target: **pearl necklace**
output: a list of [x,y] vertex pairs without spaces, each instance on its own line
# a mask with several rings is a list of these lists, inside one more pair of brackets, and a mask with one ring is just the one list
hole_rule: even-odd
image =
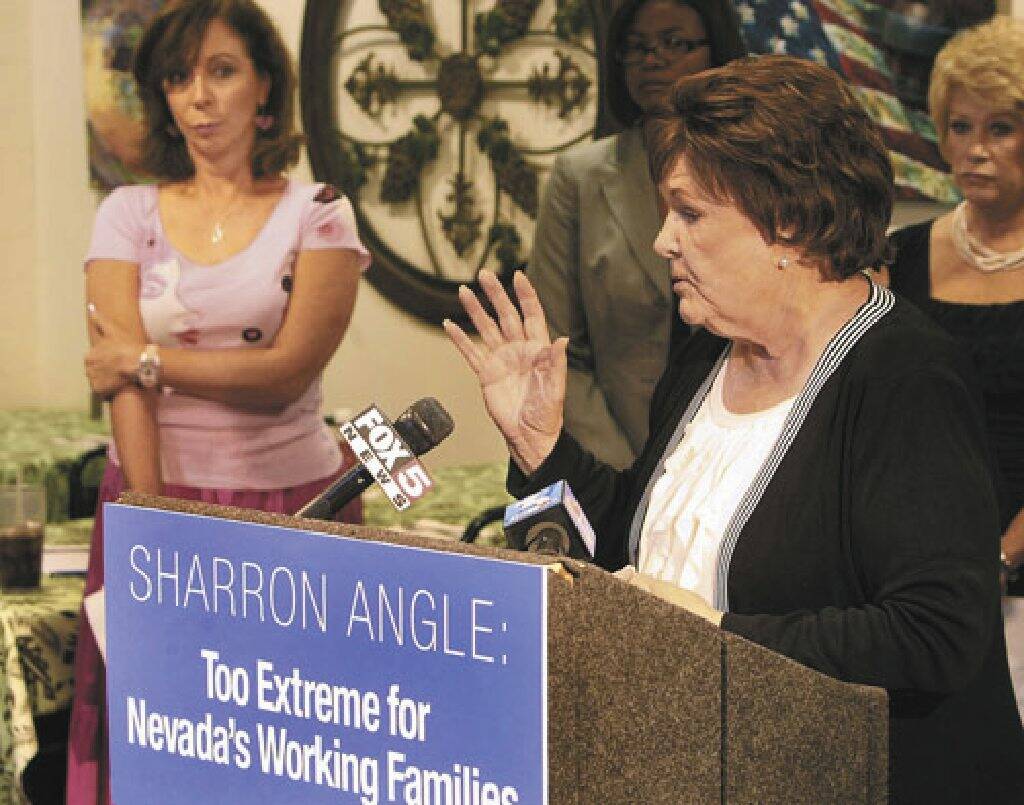
[[1024,267],[1024,248],[1006,253],[995,251],[977,241],[968,231],[966,219],[966,200],[957,206],[952,215],[952,237],[958,253],[963,260],[984,273],[1013,270]]

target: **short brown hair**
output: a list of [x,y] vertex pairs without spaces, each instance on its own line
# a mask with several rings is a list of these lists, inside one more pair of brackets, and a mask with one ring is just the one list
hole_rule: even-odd
[[258,131],[251,159],[252,172],[255,177],[276,175],[296,163],[302,137],[294,132],[294,102],[296,79],[290,56],[276,28],[263,10],[251,0],[180,0],[165,7],[148,25],[137,49],[133,70],[143,107],[144,132],[142,160],[143,168],[154,177],[177,180],[194,176],[194,168],[183,138],[175,130],[164,92],[164,81],[171,73],[188,69],[196,56],[209,23],[218,18],[244,41],[257,73],[269,81],[270,89],[264,109],[274,120],[267,131]]
[[666,177],[679,157],[684,155],[699,187],[715,200],[727,199],[745,213],[769,243],[780,242],[792,245],[831,267],[831,278],[846,278],[863,268],[884,263],[888,250],[886,234],[894,197],[892,165],[879,130],[842,79],[829,68],[789,56],[760,56],[741,59],[722,67],[679,79],[672,91],[670,103],[651,120],[646,129],[652,175],[658,183]]
[[[625,81],[625,67],[618,55],[635,18],[642,7],[653,0],[625,0],[616,9],[609,22],[603,62],[605,93],[610,110],[621,125],[629,126],[642,118],[643,112],[631,96]],[[720,0],[673,0],[679,5],[691,8],[700,16],[709,40],[709,67],[718,67],[748,53],[740,29],[740,21],[731,3]]]

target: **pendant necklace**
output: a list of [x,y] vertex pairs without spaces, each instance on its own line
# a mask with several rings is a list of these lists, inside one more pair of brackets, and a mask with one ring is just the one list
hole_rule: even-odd
[[210,244],[217,245],[223,240],[225,235],[224,226],[232,214],[233,214],[238,203],[242,197],[242,193],[238,192],[223,209],[219,215],[214,218],[214,222],[210,234]]
[[211,244],[217,244],[221,242],[223,238],[223,229],[220,222],[215,222],[210,237]]
[[1009,252],[998,252],[979,242],[968,230],[966,218],[966,200],[957,206],[952,215],[952,235],[955,246],[960,257],[982,273],[990,273],[1013,270],[1024,267],[1024,248]]

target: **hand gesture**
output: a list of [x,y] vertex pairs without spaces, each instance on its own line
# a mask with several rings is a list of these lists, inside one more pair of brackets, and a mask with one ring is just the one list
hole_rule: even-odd
[[724,613],[713,608],[699,595],[678,585],[637,572],[633,566],[628,565],[613,573],[616,577],[657,597],[669,603],[680,607],[706,620],[716,626],[720,626]]
[[130,338],[126,332],[100,314],[94,305],[90,304],[88,308],[89,324],[92,345],[86,354],[84,361],[86,372],[92,391],[101,396],[108,399],[134,379],[134,372],[144,345]]
[[457,324],[447,319],[443,324],[445,331],[478,378],[487,412],[506,440],[513,458],[525,473],[531,474],[543,463],[555,445],[562,427],[566,380],[566,338],[550,341],[543,311],[535,291],[523,273],[516,271],[513,280],[514,289],[522,310],[521,316],[492,272],[482,271],[479,276],[481,286],[499,317],[497,323],[488,315],[474,293],[464,285],[459,290],[460,301],[481,336],[480,344],[474,343]]

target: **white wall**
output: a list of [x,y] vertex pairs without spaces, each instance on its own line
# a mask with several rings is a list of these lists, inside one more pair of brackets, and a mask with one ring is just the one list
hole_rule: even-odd
[[[0,241],[3,247],[3,281],[0,291],[4,314],[0,332],[0,407],[43,406],[86,408],[89,395],[80,364],[85,345],[81,259],[87,246],[96,199],[88,185],[78,0],[0,0],[0,169]],[[326,372],[324,383],[326,408],[346,407],[357,411],[373,400],[395,415],[420,396],[437,396],[457,421],[455,435],[430,459],[433,464],[500,459],[505,455],[501,442],[486,419],[474,379],[438,329],[425,326],[392,307],[364,281],[349,334]],[[293,0],[265,0],[264,5],[278,23],[294,54],[298,52],[304,3]],[[305,163],[295,173],[300,178],[310,178]]]

